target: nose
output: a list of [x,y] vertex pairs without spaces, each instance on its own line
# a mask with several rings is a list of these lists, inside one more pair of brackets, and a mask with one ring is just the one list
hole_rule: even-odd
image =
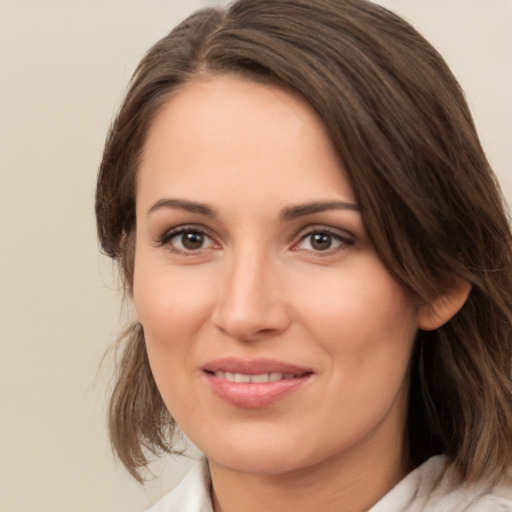
[[215,326],[230,337],[239,341],[255,341],[262,338],[267,338],[282,332],[286,330],[290,324],[290,318],[289,313],[280,284],[279,271],[268,259],[252,255],[241,256],[230,264],[221,283],[220,297],[215,306],[212,317]]

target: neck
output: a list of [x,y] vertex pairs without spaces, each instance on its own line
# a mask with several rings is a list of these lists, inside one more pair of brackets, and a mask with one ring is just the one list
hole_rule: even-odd
[[264,510],[268,512],[309,512],[313,510],[321,510],[325,512],[363,512],[368,510],[408,473],[410,468],[404,453],[402,437],[400,441],[383,444],[381,439],[377,439],[373,442],[366,441],[361,449],[354,448],[350,453],[344,453],[305,468],[278,474],[260,474],[242,473],[220,466],[210,460],[210,468],[212,479],[212,499],[215,512],[254,512]]

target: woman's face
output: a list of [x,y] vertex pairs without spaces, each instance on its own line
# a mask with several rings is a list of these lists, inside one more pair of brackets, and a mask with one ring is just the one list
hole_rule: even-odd
[[319,116],[303,100],[281,89],[228,76],[217,76],[186,85],[170,99],[151,125],[137,182],[137,227],[133,299],[137,317],[143,326],[151,367],[163,400],[181,429],[208,457],[211,465],[259,474],[283,473],[325,462],[367,461],[369,466],[389,454],[402,453],[408,386],[408,366],[421,308],[394,278],[377,255],[364,228],[361,215],[339,159]]

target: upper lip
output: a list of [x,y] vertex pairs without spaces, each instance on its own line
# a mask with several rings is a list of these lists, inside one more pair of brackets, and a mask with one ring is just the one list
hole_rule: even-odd
[[250,375],[256,375],[275,372],[284,374],[303,375],[308,373],[312,373],[312,370],[304,367],[297,366],[297,365],[269,358],[259,358],[248,360],[231,357],[225,357],[210,361],[203,366],[203,371],[214,373],[220,371],[245,374]]

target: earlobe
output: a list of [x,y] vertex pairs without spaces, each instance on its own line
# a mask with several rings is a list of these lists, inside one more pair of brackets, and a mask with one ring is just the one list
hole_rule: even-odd
[[471,284],[464,280],[458,280],[455,287],[450,290],[445,294],[441,295],[430,302],[421,306],[419,312],[419,321],[418,325],[419,329],[427,331],[434,330],[440,327],[446,323],[462,308],[466,301],[471,290]]

